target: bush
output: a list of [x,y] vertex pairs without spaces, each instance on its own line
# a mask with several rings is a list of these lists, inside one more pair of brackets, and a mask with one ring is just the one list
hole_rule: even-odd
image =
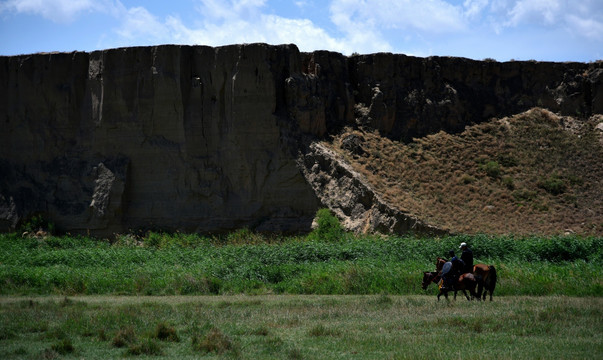
[[489,161],[482,165],[482,168],[489,177],[493,178],[497,178],[500,176],[501,172],[501,167],[499,163],[495,161]]
[[515,188],[514,181],[512,177],[507,176],[502,179],[502,182],[505,187],[510,190],[514,190]]
[[533,191],[525,189],[521,189],[514,191],[513,194],[512,194],[516,201],[530,201],[534,200],[537,196],[538,195],[536,191]]
[[52,235],[55,231],[55,226],[53,222],[48,220],[42,215],[34,215],[25,222],[21,224],[20,229],[23,232],[35,233],[36,231],[41,230],[46,231]]
[[566,191],[566,185],[565,181],[558,176],[554,175],[545,179],[541,179],[538,183],[538,187],[543,189],[549,193],[553,195],[558,195]]
[[154,337],[158,339],[158,340],[165,341],[177,342],[181,341],[174,327],[170,326],[163,322],[162,322],[157,325],[155,330]]
[[332,214],[329,209],[324,208],[318,210],[316,216],[317,227],[308,235],[308,239],[311,240],[333,242],[341,240],[344,234],[344,231],[339,221],[339,219]]

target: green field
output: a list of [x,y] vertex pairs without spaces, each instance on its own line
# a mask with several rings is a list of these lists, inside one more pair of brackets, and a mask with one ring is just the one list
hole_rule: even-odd
[[433,296],[353,295],[231,295],[224,296],[110,297],[112,296],[0,298],[0,358],[46,359],[61,358],[107,359],[111,358],[160,356],[179,359],[208,358],[272,359],[447,359],[451,358],[510,359],[595,359],[603,357],[603,299],[599,297],[497,297],[494,302],[436,301]]
[[542,238],[538,237],[516,238],[511,237],[463,236],[440,238],[393,237],[358,237],[344,233],[336,242],[304,237],[282,238],[265,237],[246,231],[241,231],[224,238],[210,238],[187,234],[149,234],[142,239],[124,235],[114,242],[75,237],[22,238],[16,235],[0,235],[0,295],[56,294],[65,295],[95,294],[132,295],[273,294],[378,294],[409,295],[424,294],[421,289],[422,271],[433,271],[436,257],[446,255],[449,249],[457,249],[461,241],[467,241],[473,249],[476,261],[496,266],[499,279],[495,296],[528,295],[602,296],[603,292],[602,280],[603,238],[558,237]]
[[[122,235],[112,241],[70,236],[31,238],[15,234],[0,234],[0,358],[47,359],[62,358],[121,358],[125,356],[182,358],[303,359],[506,358],[602,358],[603,352],[603,319],[603,238],[567,236],[551,237],[454,236],[441,238],[356,236],[338,231],[316,232],[304,237],[273,237],[242,230],[223,237],[207,237],[190,234],[149,233],[144,236]],[[426,291],[421,289],[422,272],[434,269],[434,260],[463,241],[470,243],[477,262],[496,265],[499,281],[492,302],[467,302],[462,296],[456,301],[437,301],[435,285]]]

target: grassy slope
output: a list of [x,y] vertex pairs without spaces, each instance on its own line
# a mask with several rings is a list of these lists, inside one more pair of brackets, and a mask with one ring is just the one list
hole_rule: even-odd
[[0,358],[58,358],[63,354],[69,357],[92,359],[121,358],[126,354],[141,353],[142,357],[161,355],[168,358],[191,359],[203,356],[214,358],[269,359],[439,359],[459,358],[518,359],[551,358],[566,359],[601,358],[603,354],[603,329],[600,320],[603,316],[603,300],[598,298],[542,297],[538,298],[504,297],[490,303],[436,301],[432,297],[379,295],[371,296],[270,296],[130,298],[63,298],[4,299],[0,305]]
[[[600,135],[593,130],[595,124],[583,123],[568,117],[561,118],[543,109],[532,109],[526,113],[470,127],[462,133],[453,135],[442,132],[419,139],[409,144],[392,141],[374,132],[349,129],[334,139],[331,146],[343,155],[358,172],[364,175],[385,200],[402,210],[412,213],[431,224],[462,233],[515,234],[559,234],[568,230],[582,234],[603,235],[603,148]],[[349,133],[363,137],[362,150],[354,154],[341,148],[342,141]]]

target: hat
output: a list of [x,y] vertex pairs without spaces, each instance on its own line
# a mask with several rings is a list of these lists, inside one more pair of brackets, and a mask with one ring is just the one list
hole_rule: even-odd
[[459,247],[460,248],[466,247],[468,245],[464,242],[462,242]]

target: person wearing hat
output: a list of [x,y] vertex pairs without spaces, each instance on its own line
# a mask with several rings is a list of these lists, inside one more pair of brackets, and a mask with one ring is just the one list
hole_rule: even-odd
[[463,273],[469,273],[473,272],[473,254],[471,250],[470,250],[465,242],[462,242],[459,247],[462,250],[461,259],[464,263],[464,266]]

